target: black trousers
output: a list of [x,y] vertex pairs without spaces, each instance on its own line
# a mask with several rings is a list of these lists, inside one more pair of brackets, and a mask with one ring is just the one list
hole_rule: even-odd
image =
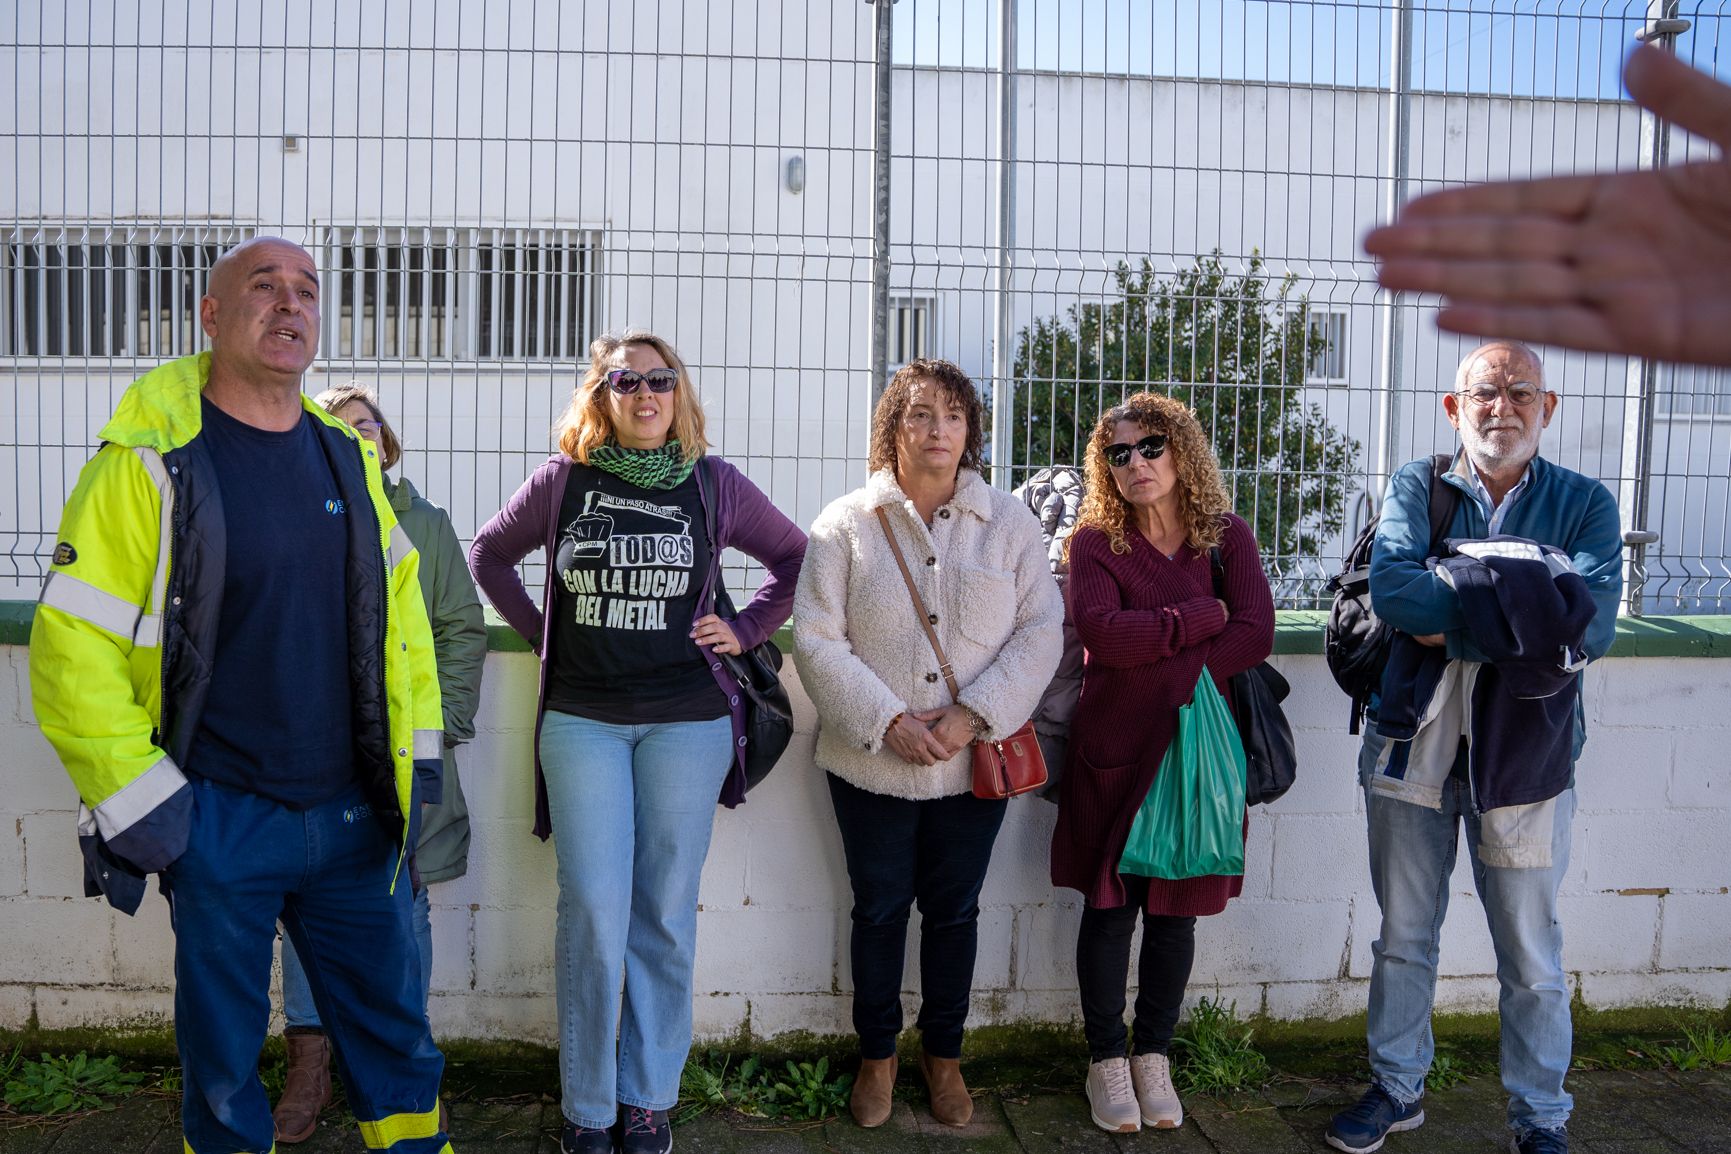
[[968,793],[918,802],[864,791],[831,774],[828,779],[853,892],[850,950],[854,987],[853,1020],[863,1058],[880,1059],[892,1056],[902,1026],[901,993],[907,923],[911,907],[917,900],[921,915],[920,969],[922,1002],[917,1023],[925,1051],[935,1057],[959,1058],[969,1005],[977,942],[978,899],[1007,804],[1004,800],[981,800]]
[[1127,1036],[1124,1020],[1131,943],[1139,914],[1143,921],[1143,938],[1138,967],[1138,989],[1135,1003],[1134,1042],[1136,1053],[1168,1052],[1195,955],[1195,918],[1144,914],[1148,879],[1124,875],[1127,904],[1112,908],[1085,907],[1077,940],[1076,967],[1090,1061],[1125,1056]]

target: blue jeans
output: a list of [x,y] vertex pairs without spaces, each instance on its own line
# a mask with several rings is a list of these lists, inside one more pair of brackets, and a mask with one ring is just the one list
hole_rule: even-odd
[[[283,1005],[286,1025],[291,1028],[322,1030],[321,1020],[304,969],[290,937],[284,935],[281,946]],[[424,886],[413,898],[413,928],[419,954],[422,983],[422,1007],[424,1015],[430,984],[432,957],[429,895]]]
[[259,796],[194,778],[194,810],[187,851],[163,873],[175,936],[175,1025],[183,1073],[182,1123],[186,1150],[199,1154],[270,1150],[275,1136],[270,1104],[256,1069],[269,1018],[268,979],[277,924],[280,920],[304,961],[311,992],[331,1038],[348,1100],[370,1147],[402,1154],[431,1154],[450,1149],[439,1129],[438,1093],[444,1060],[427,1031],[418,953],[412,934],[407,870],[397,871],[397,846],[376,820],[358,785],[326,804],[296,812]]
[[543,718],[540,749],[558,864],[557,928],[555,958],[564,1117],[590,1128],[612,1126],[620,1104],[665,1110],[674,1106],[691,1041],[692,991],[699,884],[721,787],[733,761],[732,720],[633,725],[604,723],[549,710]]
[[1375,941],[1367,1024],[1368,1051],[1374,1076],[1390,1094],[1406,1103],[1420,1098],[1434,1054],[1431,1015],[1435,989],[1439,937],[1449,901],[1448,883],[1456,858],[1459,828],[1464,826],[1475,885],[1485,911],[1496,957],[1501,1030],[1500,1069],[1509,1098],[1508,1118],[1512,1129],[1553,1128],[1566,1123],[1573,1101],[1562,1085],[1573,1053],[1570,991],[1562,963],[1562,933],[1557,913],[1557,894],[1568,863],[1575,792],[1570,788],[1557,798],[1551,837],[1552,862],[1548,868],[1487,867],[1479,858],[1480,818],[1473,810],[1468,783],[1457,775],[1444,784],[1441,812],[1373,792],[1368,786],[1378,740],[1373,734],[1361,754],[1361,781],[1365,784],[1371,876],[1382,917],[1380,937]]

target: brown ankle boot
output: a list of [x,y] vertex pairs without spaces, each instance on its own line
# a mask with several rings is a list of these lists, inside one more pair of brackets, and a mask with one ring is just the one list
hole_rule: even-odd
[[968,1124],[973,1114],[973,1102],[960,1072],[959,1059],[934,1057],[921,1051],[921,1068],[928,1085],[932,1116],[945,1125],[960,1127]]
[[860,1069],[854,1082],[850,1100],[850,1110],[857,1124],[864,1128],[878,1127],[890,1117],[893,1101],[893,1088],[897,1074],[898,1060],[894,1054],[884,1059],[862,1059]]
[[321,1111],[333,1099],[329,1068],[331,1049],[327,1036],[320,1031],[295,1028],[286,1032],[287,1065],[284,1091],[273,1113],[277,1142],[285,1145],[302,1142],[313,1134]]

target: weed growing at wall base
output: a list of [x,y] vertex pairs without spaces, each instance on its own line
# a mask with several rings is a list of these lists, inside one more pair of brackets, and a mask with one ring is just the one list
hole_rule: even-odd
[[1666,1063],[1682,1071],[1713,1068],[1731,1065],[1731,1032],[1719,1030],[1712,1022],[1683,1023],[1684,1046],[1668,1046],[1661,1048],[1660,1054]]
[[831,1076],[828,1057],[819,1057],[815,1062],[787,1060],[783,1069],[773,1069],[756,1056],[748,1056],[735,1063],[733,1055],[707,1049],[690,1057],[682,1074],[681,1102],[674,1119],[680,1122],[712,1109],[725,1109],[752,1116],[784,1118],[794,1120],[819,1120],[837,1115],[846,1108],[853,1078],[850,1074]]
[[16,1052],[8,1065],[9,1071],[5,1084],[4,1099],[8,1110],[27,1115],[52,1116],[99,1108],[106,1100],[131,1093],[144,1079],[144,1075],[122,1071],[118,1058],[112,1055],[94,1059],[81,1052],[72,1057],[42,1054],[39,1060],[19,1060]]
[[1172,1041],[1182,1055],[1174,1071],[1178,1090],[1186,1094],[1215,1094],[1259,1088],[1269,1080],[1270,1068],[1265,1056],[1253,1046],[1253,1028],[1237,1019],[1236,1002],[1227,1006],[1203,997]]
[[1495,1073],[1498,1068],[1495,1061],[1487,1062],[1455,1053],[1446,1045],[1438,1044],[1430,1068],[1425,1077],[1426,1091],[1433,1092],[1450,1089],[1478,1076]]

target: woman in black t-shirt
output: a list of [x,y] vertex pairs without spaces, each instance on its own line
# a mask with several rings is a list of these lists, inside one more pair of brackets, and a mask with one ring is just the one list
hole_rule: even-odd
[[[737,468],[705,455],[704,418],[688,372],[668,342],[647,332],[597,338],[589,366],[557,428],[560,448],[478,534],[470,553],[474,577],[501,614],[543,657],[537,745],[537,835],[556,840],[559,886],[556,958],[566,1151],[609,1151],[617,1144],[630,1151],[663,1152],[672,1144],[666,1111],[674,1105],[689,1044],[697,894],[715,804],[743,801],[744,699],[716,655],[743,652],[770,636],[788,617],[806,537]],[[754,598],[730,621],[711,611],[721,551],[731,545],[763,563],[768,575]],[[538,547],[547,551],[548,574],[542,607],[524,589],[516,564]]]

